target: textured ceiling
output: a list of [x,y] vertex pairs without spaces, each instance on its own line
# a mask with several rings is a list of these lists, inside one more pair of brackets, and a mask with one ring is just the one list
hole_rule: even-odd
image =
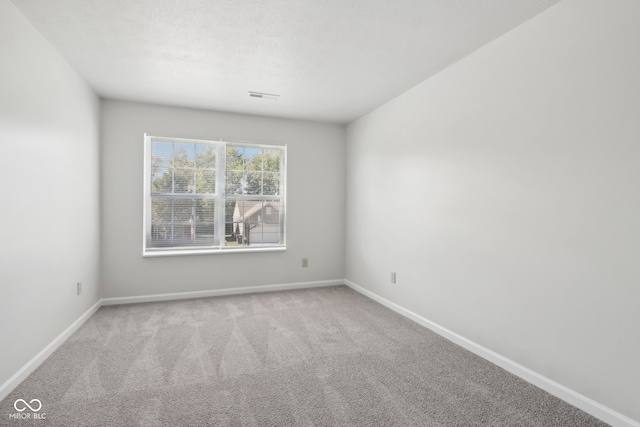
[[[16,6],[101,96],[113,98],[254,114],[347,123],[370,111],[541,12],[560,0],[183,0],[11,0]],[[266,92],[281,95],[279,100],[249,98],[248,91]]]

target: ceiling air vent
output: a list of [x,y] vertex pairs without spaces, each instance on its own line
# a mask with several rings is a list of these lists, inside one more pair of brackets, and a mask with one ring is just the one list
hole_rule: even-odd
[[249,96],[254,98],[258,98],[272,100],[278,100],[280,96],[281,95],[257,92],[249,91]]

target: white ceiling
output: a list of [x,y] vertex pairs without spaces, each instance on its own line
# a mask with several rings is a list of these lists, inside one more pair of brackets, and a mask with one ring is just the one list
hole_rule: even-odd
[[[347,123],[370,111],[553,5],[560,0],[11,0],[16,6],[100,95],[104,97],[226,111]],[[279,100],[249,98],[248,91],[280,94]]]

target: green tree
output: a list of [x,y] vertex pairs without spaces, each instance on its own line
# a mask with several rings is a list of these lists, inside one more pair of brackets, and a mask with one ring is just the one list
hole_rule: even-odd
[[[200,144],[194,144],[192,149],[189,145],[166,142],[153,146],[158,150],[152,154],[152,172],[151,192],[163,194],[216,194],[217,163],[216,150],[206,146],[203,150],[199,150]],[[278,195],[280,184],[280,150],[261,149],[227,146],[226,151],[226,194],[231,195]],[[152,196],[152,233],[159,238],[166,238],[170,240],[181,239],[187,242],[193,238],[195,233],[195,239],[213,237],[215,214],[214,200],[196,197],[192,199],[176,199]],[[233,215],[236,201],[225,201],[225,234],[230,235],[234,233]],[[169,158],[163,158],[160,153],[167,153]],[[190,156],[187,150],[195,153]]]
[[[227,147],[227,194],[264,196],[269,195],[278,196],[280,191],[280,150],[246,148]],[[233,215],[236,205],[236,201],[226,202],[225,210],[226,224],[226,233],[233,236],[237,225],[233,223]],[[260,224],[251,224],[244,222],[245,234]]]
[[[186,150],[181,146],[174,150],[167,160],[164,172],[160,174],[165,161],[161,157],[152,155],[152,192],[165,194],[188,193],[210,194],[215,192],[216,166],[215,150],[206,147],[204,151],[198,152],[194,144],[195,157],[190,159]],[[213,200],[196,198],[190,199],[174,199],[163,197],[154,197],[152,201],[152,229],[155,225],[156,236],[168,236],[172,239],[178,238],[186,240],[191,240],[195,237],[213,236],[214,204]],[[172,152],[165,147],[164,152]],[[195,236],[191,235],[194,230]]]

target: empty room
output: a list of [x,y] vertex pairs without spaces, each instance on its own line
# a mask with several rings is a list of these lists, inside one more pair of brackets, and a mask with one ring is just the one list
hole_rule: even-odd
[[640,426],[640,3],[636,0],[260,0],[0,0],[0,201],[0,426]]

